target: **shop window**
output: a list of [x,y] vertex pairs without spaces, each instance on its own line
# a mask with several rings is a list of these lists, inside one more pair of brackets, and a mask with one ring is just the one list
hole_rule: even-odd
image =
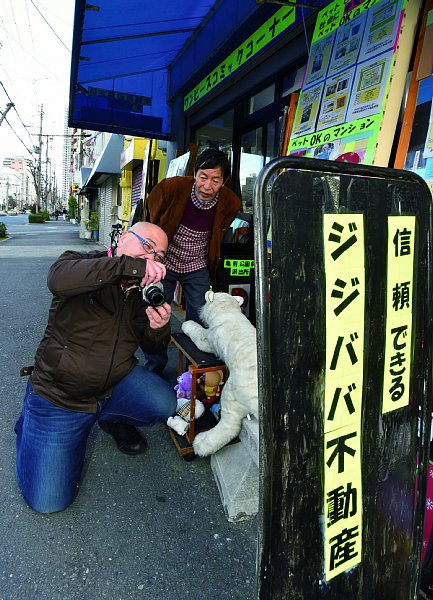
[[271,159],[275,158],[278,154],[276,147],[276,141],[277,137],[276,130],[276,124],[280,129],[280,125],[279,121],[273,121],[267,124],[266,152],[265,164],[269,162]]
[[254,183],[258,174],[264,165],[264,157],[262,151],[262,128],[260,127],[245,133],[241,137],[241,146],[239,176],[243,207],[244,212],[252,212],[253,191]]
[[282,82],[282,87],[281,96],[284,97],[288,95],[294,91],[300,90],[302,86],[302,81],[303,81],[306,68],[306,64],[304,66],[297,70],[283,77]]
[[250,115],[267,106],[273,103],[275,98],[275,84],[273,84],[256,94],[247,99],[247,114]]
[[432,103],[433,93],[433,75],[421,81],[419,85],[415,111],[410,140],[405,162],[404,168],[415,172],[425,179],[426,179],[429,185],[433,186],[433,107]]
[[204,149],[210,147],[225,151],[230,157],[232,153],[233,127],[234,113],[233,108],[217,117],[205,125],[196,130],[196,142],[198,146],[198,154]]

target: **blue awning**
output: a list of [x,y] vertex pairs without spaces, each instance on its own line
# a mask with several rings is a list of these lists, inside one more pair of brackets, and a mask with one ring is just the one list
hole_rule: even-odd
[[243,23],[252,18],[256,11],[277,11],[278,6],[257,5],[256,0],[163,0],[159,1],[125,0],[95,0],[95,5],[82,0],[76,0],[71,70],[69,126],[79,128],[170,140],[170,105],[172,97],[218,50]]

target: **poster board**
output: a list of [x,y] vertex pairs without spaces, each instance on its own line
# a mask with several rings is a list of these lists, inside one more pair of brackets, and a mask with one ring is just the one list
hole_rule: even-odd
[[388,166],[394,132],[390,136],[390,128],[395,130],[404,87],[420,4],[419,0],[380,0],[376,2],[367,0],[355,6],[342,0],[335,0],[318,14],[311,45],[310,55],[294,121],[292,133],[288,148],[288,155],[329,159],[357,164],[373,164]]

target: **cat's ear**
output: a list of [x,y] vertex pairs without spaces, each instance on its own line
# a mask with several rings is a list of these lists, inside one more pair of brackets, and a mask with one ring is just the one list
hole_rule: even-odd
[[209,289],[205,294],[205,301],[211,303],[213,302],[214,297],[214,293],[212,289]]
[[234,295],[235,296],[231,296],[236,299],[240,306],[242,306],[243,302],[244,302],[244,298],[243,297]]

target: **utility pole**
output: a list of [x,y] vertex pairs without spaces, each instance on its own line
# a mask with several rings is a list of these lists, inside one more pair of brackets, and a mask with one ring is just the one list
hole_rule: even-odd
[[9,110],[13,107],[14,107],[14,103],[10,102],[6,104],[6,107],[3,113],[2,114],[0,110],[0,126],[1,124],[5,118]]
[[5,210],[6,214],[8,212],[9,194],[9,177],[7,177],[6,186],[6,191],[5,206]]
[[43,111],[43,105],[41,104],[40,120],[39,143],[39,151],[38,162],[37,175],[38,187],[36,207],[36,213],[40,212],[38,209],[39,201],[40,200],[42,204],[41,187],[41,180],[42,182],[41,173],[42,149],[42,137]]

